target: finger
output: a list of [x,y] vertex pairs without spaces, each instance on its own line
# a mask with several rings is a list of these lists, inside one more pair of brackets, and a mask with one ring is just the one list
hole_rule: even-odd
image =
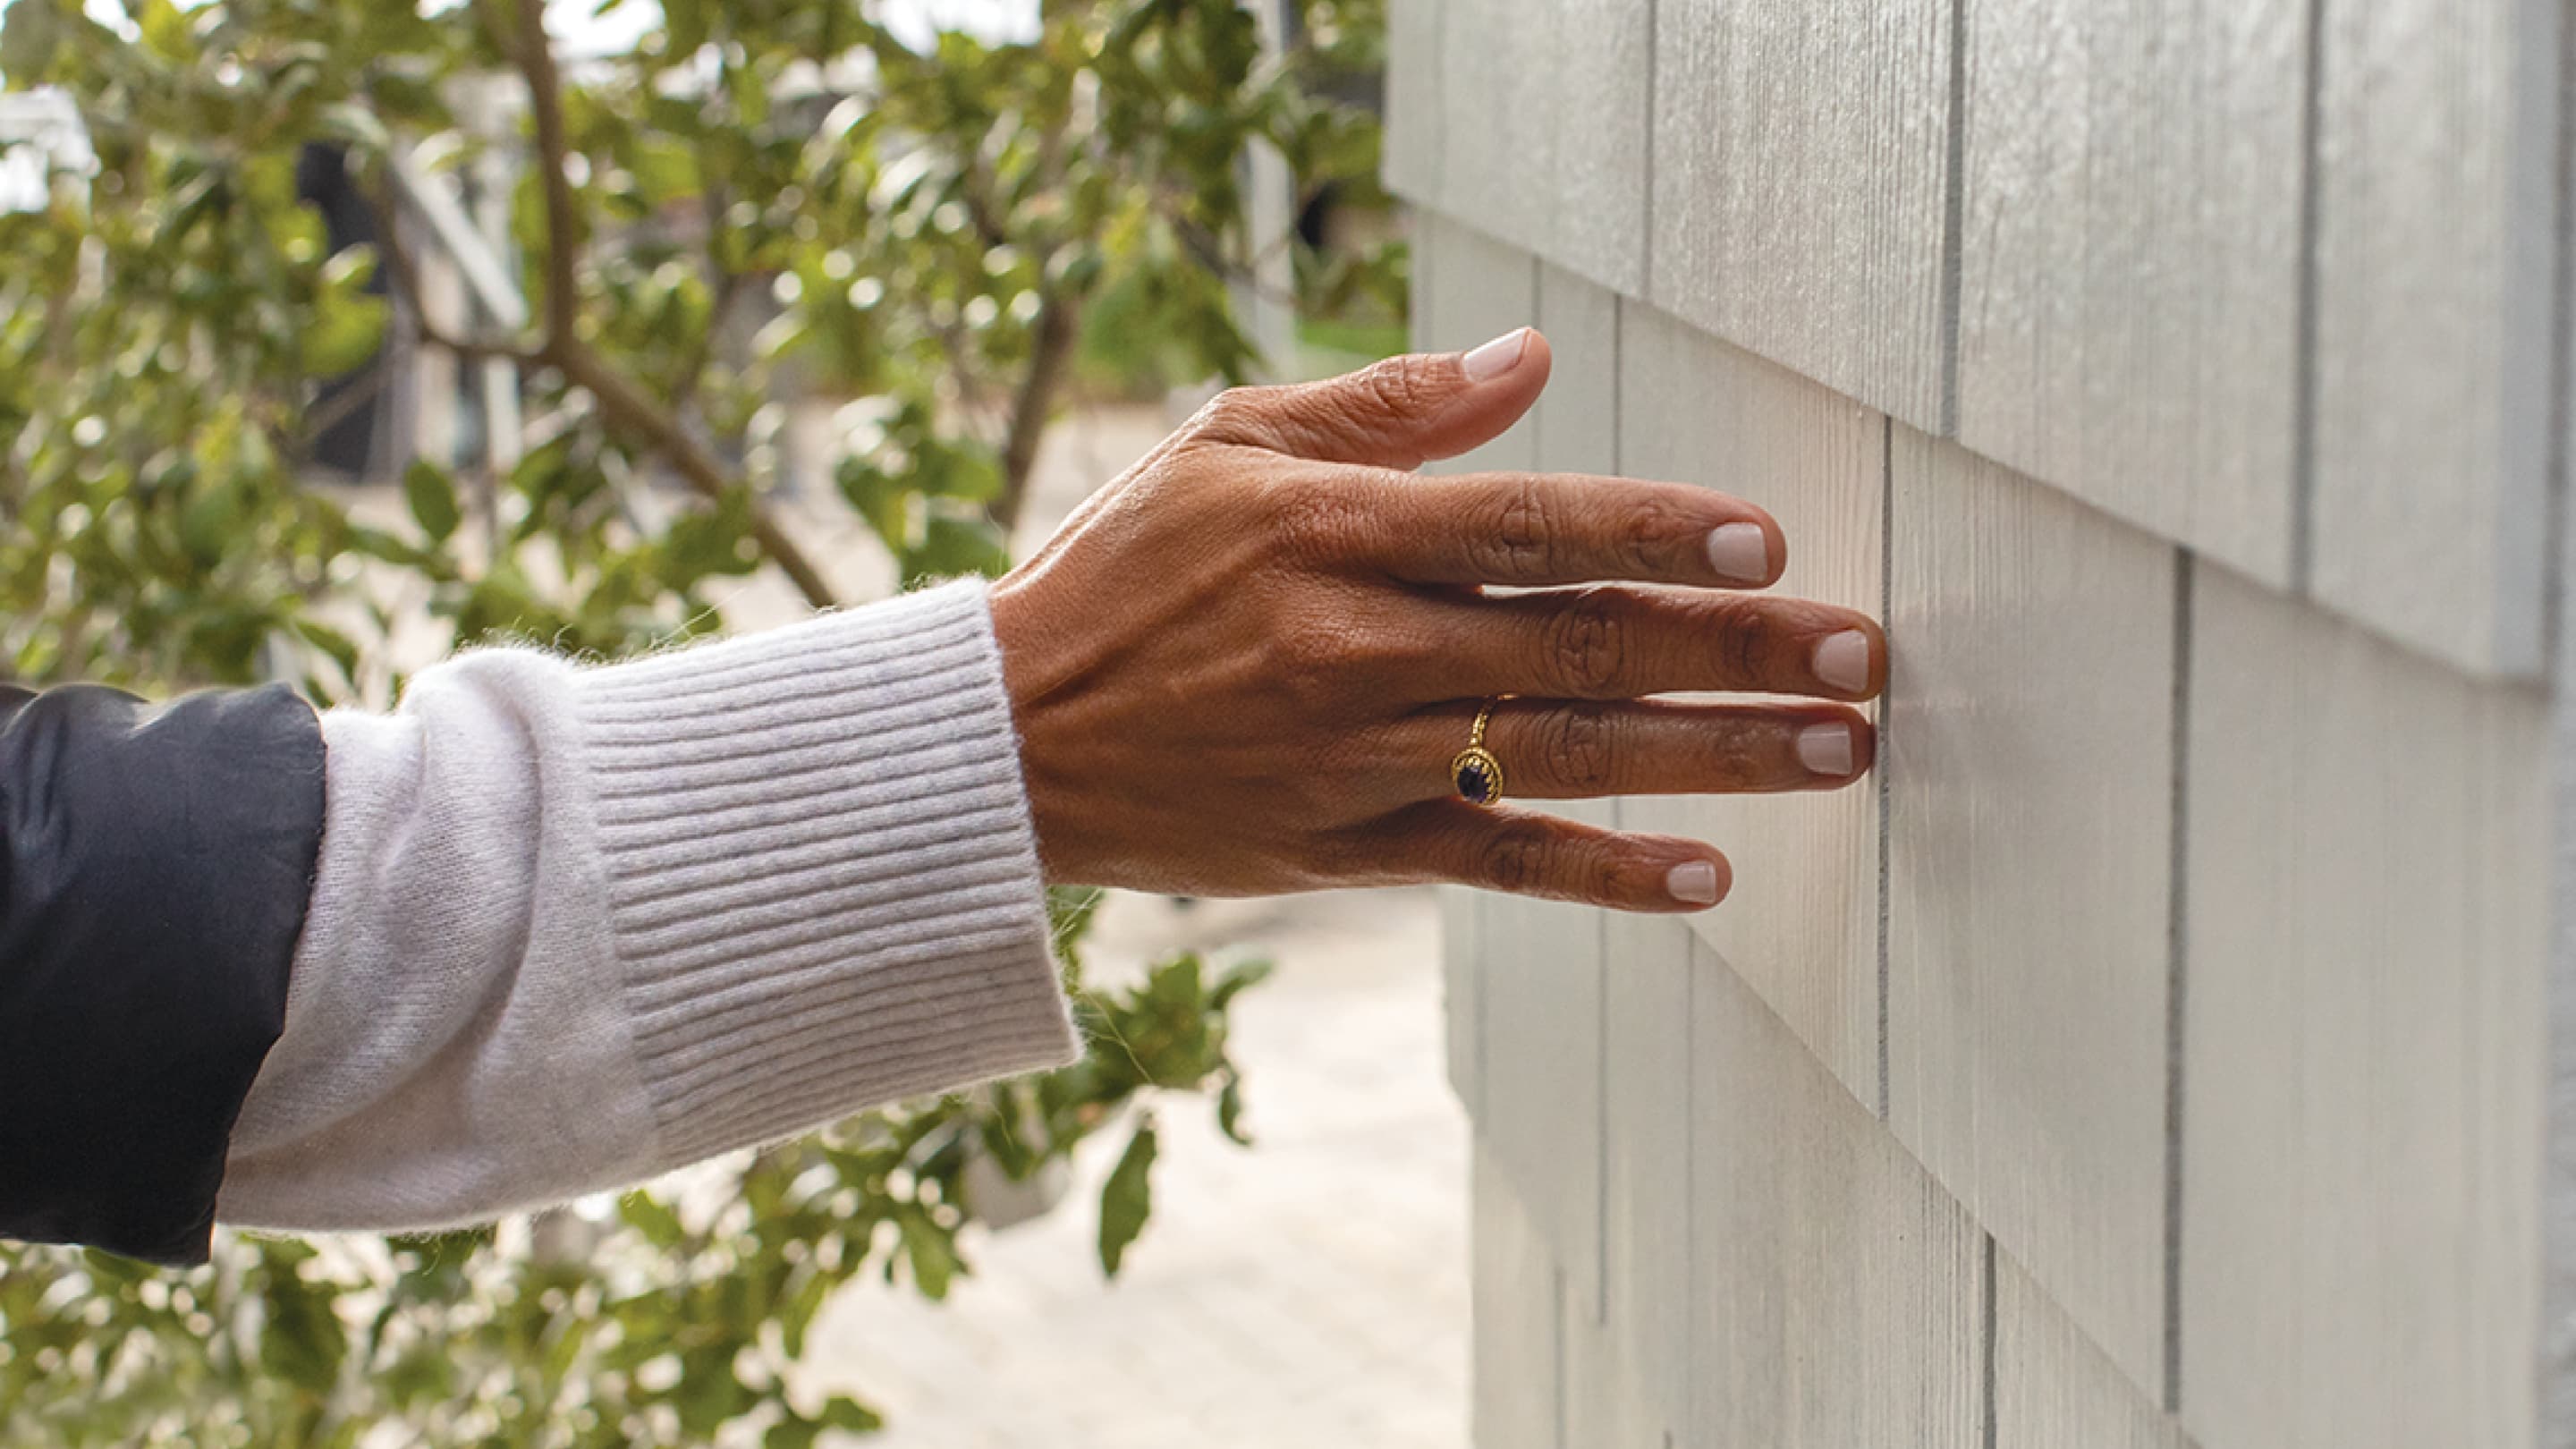
[[1704,843],[1672,837],[1619,833],[1554,816],[1510,809],[1489,810],[1452,800],[1415,806],[1395,816],[1378,836],[1396,873],[1412,879],[1430,878],[1508,892],[1639,912],[1680,912],[1704,909],[1721,901],[1731,885],[1731,868],[1723,855]]
[[1201,441],[1257,447],[1311,460],[1412,470],[1426,461],[1462,454],[1502,434],[1529,409],[1545,386],[1553,361],[1546,340],[1533,329],[1522,328],[1466,353],[1418,354],[1390,358],[1344,376],[1306,384],[1231,389],[1211,402],[1186,430]]
[[[1529,799],[1573,799],[1620,795],[1733,794],[1835,789],[1851,784],[1871,769],[1875,750],[1875,730],[1858,711],[1839,704],[1688,704],[1662,701],[1602,702],[1512,699],[1495,706],[1484,745],[1502,765],[1504,795]],[[1466,740],[1479,705],[1469,702],[1423,711],[1405,724],[1412,741],[1398,751],[1407,759],[1448,761]],[[1452,792],[1446,774],[1413,770],[1406,781],[1418,797]]]
[[1755,692],[1857,701],[1873,698],[1885,684],[1886,643],[1878,624],[1857,611],[1799,599],[1758,594],[1603,585],[1579,590],[1557,590],[1437,604],[1415,654],[1430,661],[1425,680],[1444,697],[1480,698],[1500,694],[1560,699],[1633,699],[1654,694],[1707,691]]
[[1788,557],[1779,524],[1762,509],[1726,494],[1684,484],[1568,474],[1490,473],[1401,480],[1400,486],[1355,484],[1368,489],[1369,561],[1402,579],[1425,583],[1547,586],[1618,580],[1738,588],[1767,586],[1779,578]]

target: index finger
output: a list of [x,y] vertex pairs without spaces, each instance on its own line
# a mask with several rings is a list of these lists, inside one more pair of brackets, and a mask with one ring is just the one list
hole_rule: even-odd
[[1367,560],[1410,582],[1540,587],[1618,581],[1738,588],[1761,588],[1779,579],[1786,563],[1785,534],[1768,513],[1743,499],[1685,484],[1589,475],[1497,472],[1376,481]]

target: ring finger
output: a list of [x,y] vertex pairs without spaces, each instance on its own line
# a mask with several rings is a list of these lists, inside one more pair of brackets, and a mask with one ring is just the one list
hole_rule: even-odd
[[[1606,702],[1512,698],[1495,703],[1482,745],[1502,767],[1502,795],[1527,799],[1577,799],[1617,795],[1765,793],[1839,788],[1867,773],[1875,757],[1875,730],[1858,711],[1842,705],[1781,703],[1703,704],[1662,701]],[[1458,752],[1467,745],[1481,703],[1463,702],[1420,711],[1401,727],[1407,742],[1391,756],[1437,764],[1406,780],[1408,799],[1461,793],[1449,771]]]

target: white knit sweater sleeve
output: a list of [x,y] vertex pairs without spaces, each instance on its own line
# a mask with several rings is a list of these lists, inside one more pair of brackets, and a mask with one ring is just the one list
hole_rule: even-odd
[[453,1225],[630,1183],[728,1149],[780,1139],[867,1107],[1070,1061],[1077,1047],[1049,947],[1042,887],[1010,711],[982,587],[970,583],[611,667],[583,668],[534,650],[470,653],[416,677],[396,713],[326,715],[327,800],[320,864],[291,979],[285,1030],[260,1072],[233,1137],[218,1216],[244,1226],[289,1230],[416,1229]]

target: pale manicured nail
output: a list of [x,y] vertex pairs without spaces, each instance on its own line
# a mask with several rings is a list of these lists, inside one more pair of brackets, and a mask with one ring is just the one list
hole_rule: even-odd
[[1480,346],[1465,354],[1462,365],[1466,376],[1472,383],[1482,383],[1501,377],[1517,366],[1525,352],[1529,329],[1521,328]]
[[1830,636],[1817,645],[1812,659],[1816,676],[1829,687],[1847,693],[1860,693],[1867,688],[1869,678],[1870,648],[1867,635],[1859,630],[1847,630]]
[[1714,864],[1706,861],[1694,861],[1672,867],[1667,876],[1667,889],[1674,900],[1693,905],[1714,905],[1719,899],[1717,870]]
[[1800,731],[1795,742],[1796,755],[1802,765],[1813,773],[1826,776],[1847,776],[1853,772],[1855,757],[1853,734],[1848,724],[1837,723],[1810,726]]
[[1708,556],[1717,573],[1729,581],[1757,584],[1766,581],[1770,574],[1767,537],[1759,525],[1748,523],[1732,523],[1717,528],[1707,537]]

